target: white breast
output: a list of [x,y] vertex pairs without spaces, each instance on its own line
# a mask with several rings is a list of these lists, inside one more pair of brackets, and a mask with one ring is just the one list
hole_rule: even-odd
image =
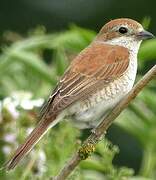
[[[74,125],[76,121],[77,123],[76,125],[80,128],[85,128],[95,126],[107,113],[111,109],[132,89],[135,80],[137,69],[137,54],[140,43],[139,45],[136,46],[130,50],[130,62],[125,74],[119,79],[117,79],[106,87],[105,87],[100,91],[97,92],[90,97],[84,101],[80,101],[71,106],[68,111],[68,114],[72,114],[72,120],[74,117]],[[124,44],[124,48],[125,47],[129,46],[129,44]]]

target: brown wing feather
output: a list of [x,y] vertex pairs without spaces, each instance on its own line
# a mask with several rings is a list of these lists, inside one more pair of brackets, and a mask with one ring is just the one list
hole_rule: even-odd
[[81,52],[72,62],[70,66],[60,81],[57,88],[57,93],[54,98],[51,99],[52,103],[53,112],[61,111],[79,99],[87,97],[91,93],[101,86],[99,85],[103,86],[117,78],[119,78],[126,70],[129,64],[129,56],[128,49],[120,46],[116,46],[100,43],[94,43]]

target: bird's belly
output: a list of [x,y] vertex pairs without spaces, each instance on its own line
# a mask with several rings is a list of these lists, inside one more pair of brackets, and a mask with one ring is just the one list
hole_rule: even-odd
[[81,129],[86,128],[92,128],[96,126],[102,118],[104,118],[107,114],[115,105],[122,97],[118,97],[118,99],[113,99],[108,101],[104,100],[98,103],[94,106],[93,106],[83,111],[82,108],[80,113],[80,111],[75,113],[72,117],[72,120],[74,120],[74,124]]
[[123,97],[132,89],[134,82],[136,74],[135,70],[132,75],[131,73],[133,72],[127,71],[127,73],[120,78],[115,80],[102,88],[101,90],[97,90],[96,93],[93,94],[89,97],[84,100],[80,101],[79,101],[71,106],[68,110],[69,114],[73,115],[72,116],[71,120],[72,119],[78,128],[87,128],[92,127],[97,125],[101,119],[102,118],[107,115],[107,114]]

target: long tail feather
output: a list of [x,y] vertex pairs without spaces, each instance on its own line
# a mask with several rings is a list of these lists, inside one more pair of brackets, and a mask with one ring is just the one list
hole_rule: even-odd
[[25,157],[25,156],[34,146],[42,137],[47,131],[49,128],[53,126],[57,123],[56,116],[54,116],[50,118],[45,118],[40,121],[37,126],[31,133],[27,138],[25,141],[25,143],[20,146],[19,147],[16,151],[13,156],[4,166],[7,170],[11,170],[12,169],[18,164],[21,159]]

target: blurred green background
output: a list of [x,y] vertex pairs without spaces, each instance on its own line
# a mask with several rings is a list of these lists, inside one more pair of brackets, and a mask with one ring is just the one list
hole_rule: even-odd
[[[72,59],[84,48],[89,44],[103,25],[111,19],[122,17],[128,17],[137,20],[143,24],[145,28],[156,35],[155,10],[156,2],[153,0],[148,1],[142,0],[131,1],[99,0],[43,0],[18,0],[14,1],[4,0],[0,0],[0,41],[1,45],[0,52],[0,164],[1,166],[11,155],[16,148],[25,138],[30,132],[37,122],[37,115],[42,104],[54,88],[58,80]],[[117,180],[128,179],[132,180],[145,179],[156,180],[156,80],[154,79],[139,95],[123,113],[118,118],[108,131],[106,137],[98,145],[96,151],[93,156],[80,164],[80,165],[68,179],[81,180]],[[0,179],[8,180],[17,179],[46,179],[57,174],[60,169],[80,145],[82,141],[91,131],[80,131],[74,128],[72,124],[65,120],[52,129],[20,164],[14,171],[8,173],[3,170],[0,171]],[[138,56],[138,71],[137,80],[141,78],[156,62],[156,40],[151,40],[143,43]]]

